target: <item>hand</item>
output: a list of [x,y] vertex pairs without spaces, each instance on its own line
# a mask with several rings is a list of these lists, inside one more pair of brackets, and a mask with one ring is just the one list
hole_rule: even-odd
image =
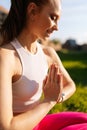
[[59,67],[54,64],[51,65],[51,66],[48,74],[43,82],[43,86],[44,98],[49,101],[55,101],[56,103],[60,100],[62,92],[63,84],[63,77],[61,73],[59,73]]

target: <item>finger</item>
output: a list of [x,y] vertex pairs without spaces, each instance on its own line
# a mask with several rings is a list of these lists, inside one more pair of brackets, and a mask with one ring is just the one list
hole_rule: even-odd
[[51,76],[51,83],[54,83],[55,78],[55,74],[57,69],[55,64],[52,65]]
[[54,65],[53,63],[50,67],[49,72],[48,80],[51,82],[53,81],[54,71]]
[[56,74],[55,76],[55,80],[56,86],[57,87],[59,91],[61,91],[63,87],[63,76],[60,72],[60,74]]
[[63,76],[61,72],[59,75],[58,73],[58,84],[60,88],[60,91],[62,91],[63,87]]
[[61,73],[60,66],[58,66],[57,74],[58,72],[58,74]]
[[57,83],[58,81],[58,75],[57,77],[58,73],[58,67],[56,66],[55,70],[54,81],[55,82]]
[[43,87],[44,87],[47,81],[48,75],[47,75],[43,81]]
[[51,66],[50,66],[48,74],[48,80],[50,80],[50,76],[51,70]]

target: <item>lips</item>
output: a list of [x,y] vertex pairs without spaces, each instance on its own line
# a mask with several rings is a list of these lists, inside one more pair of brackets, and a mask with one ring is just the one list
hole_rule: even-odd
[[47,31],[48,34],[51,34],[53,31],[49,29]]

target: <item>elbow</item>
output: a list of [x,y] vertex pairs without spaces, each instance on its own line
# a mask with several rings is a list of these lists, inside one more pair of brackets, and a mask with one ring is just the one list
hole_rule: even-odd
[[14,120],[13,118],[10,123],[6,123],[5,121],[5,123],[1,123],[0,126],[0,130],[18,130],[16,127],[16,122],[12,120]]
[[71,97],[76,91],[76,86],[73,80],[70,84],[71,88]]
[[10,126],[8,130],[18,130],[17,125],[18,127],[18,124],[16,120],[15,121],[15,116],[11,121]]
[[73,92],[74,94],[76,90],[76,86],[74,82],[73,81],[72,90],[73,88]]

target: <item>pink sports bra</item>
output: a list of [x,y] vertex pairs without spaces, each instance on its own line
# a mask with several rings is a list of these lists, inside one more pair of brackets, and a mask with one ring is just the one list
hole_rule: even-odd
[[26,51],[22,46],[16,38],[15,40],[11,42],[12,46],[14,47],[18,54],[22,65],[22,74],[19,80],[15,82],[12,84],[13,100],[13,111],[14,113],[18,112],[17,113],[26,111],[30,109],[35,105],[37,104],[41,96],[42,92],[42,84],[45,77],[47,73],[48,69],[48,67],[45,55],[39,43],[37,41],[37,53],[34,55],[29,52]]

